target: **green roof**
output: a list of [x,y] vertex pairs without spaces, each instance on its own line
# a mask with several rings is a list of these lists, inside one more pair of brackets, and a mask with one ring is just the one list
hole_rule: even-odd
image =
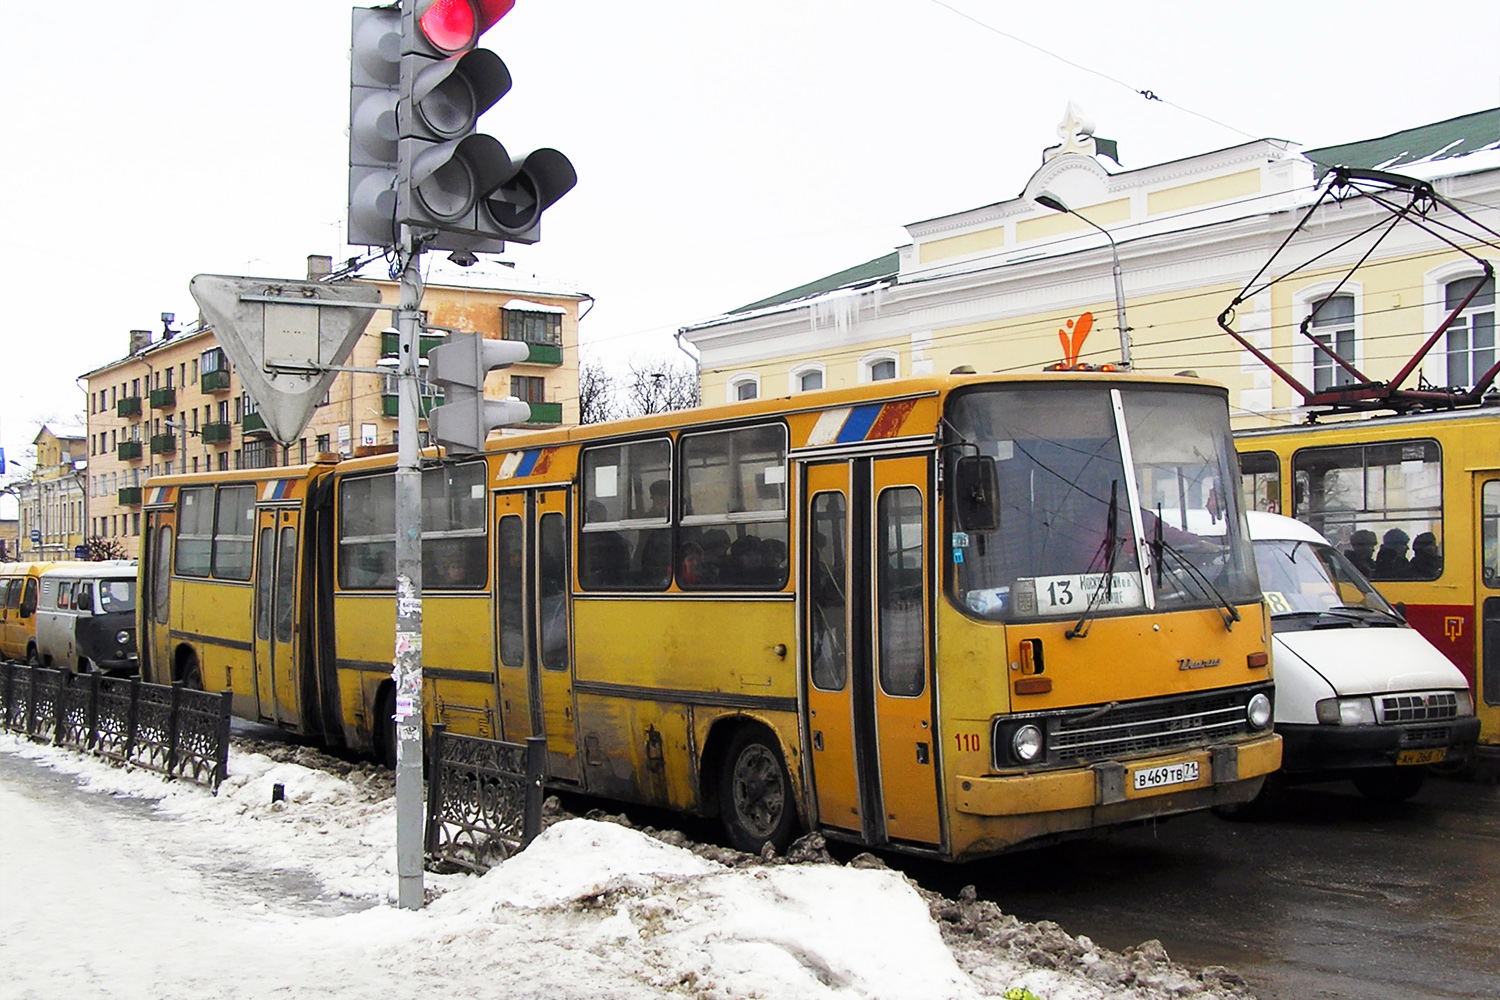
[[1500,146],[1500,107],[1400,131],[1383,137],[1304,151],[1304,155],[1318,165],[1320,176],[1333,166],[1399,171],[1401,167],[1419,162],[1445,160]]
[[731,310],[726,315],[732,315],[781,304],[847,287],[856,287],[871,284],[886,278],[894,278],[899,272],[899,252],[893,252],[883,256]]
[[[1500,148],[1500,107],[1396,132],[1382,137],[1303,151],[1303,155],[1317,164],[1319,178],[1331,167],[1339,165],[1357,168],[1395,170],[1414,163],[1452,159],[1490,148]],[[843,288],[864,286],[895,277],[899,274],[899,253],[894,252],[728,311],[725,315],[734,315],[792,302]]]

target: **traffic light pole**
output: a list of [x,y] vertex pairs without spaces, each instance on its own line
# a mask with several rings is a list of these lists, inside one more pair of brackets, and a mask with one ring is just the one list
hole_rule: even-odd
[[399,348],[398,462],[395,477],[396,628],[393,678],[396,686],[395,717],[397,762],[396,775],[398,906],[418,910],[423,906],[423,829],[422,581],[421,498],[422,488],[418,434],[419,396],[418,373],[418,331],[422,290],[420,255],[410,226],[402,225],[400,249],[402,268],[397,324]]

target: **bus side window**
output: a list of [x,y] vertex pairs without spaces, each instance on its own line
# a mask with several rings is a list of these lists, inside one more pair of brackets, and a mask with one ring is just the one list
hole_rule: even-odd
[[73,585],[71,581],[59,581],[56,601],[55,606],[60,610],[69,610],[72,606],[72,593]]
[[24,585],[24,589],[19,608],[20,617],[29,617],[35,613],[37,607],[38,593],[38,586],[35,578],[26,578]]

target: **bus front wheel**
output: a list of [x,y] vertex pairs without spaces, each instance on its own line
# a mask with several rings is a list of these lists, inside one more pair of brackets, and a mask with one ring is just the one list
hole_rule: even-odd
[[727,749],[720,778],[719,796],[722,821],[731,846],[745,852],[760,853],[768,842],[778,853],[784,851],[791,838],[795,822],[795,812],[789,776],[775,737],[762,726],[748,726],[735,733]]

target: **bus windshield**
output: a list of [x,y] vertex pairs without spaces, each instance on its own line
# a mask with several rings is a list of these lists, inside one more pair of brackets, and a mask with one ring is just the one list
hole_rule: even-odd
[[1026,385],[958,394],[950,403],[947,421],[958,436],[949,450],[950,471],[960,455],[978,453],[996,460],[1000,521],[995,531],[968,531],[950,523],[950,591],[956,603],[977,617],[994,620],[1093,615],[1153,607],[1167,610],[1258,602],[1259,594],[1239,503],[1232,446],[1223,398],[1211,393],[1154,388]]

